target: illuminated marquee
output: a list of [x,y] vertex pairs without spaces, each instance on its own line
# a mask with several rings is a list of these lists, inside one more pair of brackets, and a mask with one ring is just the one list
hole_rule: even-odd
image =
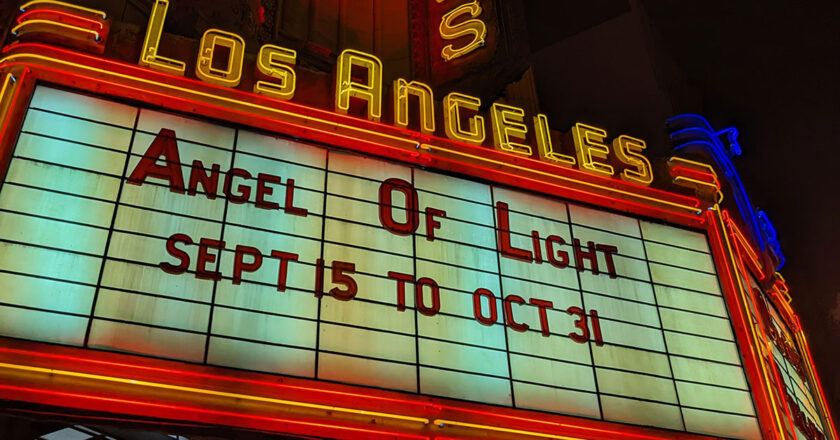
[[[334,109],[324,110],[294,104],[296,52],[267,44],[257,51],[254,84],[242,83],[245,42],[233,33],[210,28],[200,40],[194,79],[186,79],[186,63],[158,54],[167,1],[155,2],[138,66],[31,42],[69,22],[78,28],[56,41],[84,52],[102,53],[108,23],[104,13],[48,0],[27,3],[17,23],[42,20],[19,28],[23,42],[3,49],[0,134],[4,176],[0,201],[0,335],[0,374],[0,398],[61,406],[323,437],[424,440],[465,438],[641,439],[764,438],[837,439],[785,282],[721,204],[726,190],[713,166],[677,155],[667,161],[671,184],[695,191],[696,198],[650,187],[654,174],[642,140],[622,134],[609,142],[603,129],[579,122],[570,129],[568,146],[554,145],[545,115],[530,117],[517,107],[493,102],[483,114],[480,99],[454,91],[443,98],[437,125],[433,92],[426,84],[399,78],[393,84],[393,115],[382,115],[382,64],[372,55],[347,49],[337,58]],[[697,130],[688,127],[681,135],[692,140]]]
[[[463,179],[150,110],[123,105],[42,86],[36,89],[0,198],[4,283],[22,296],[6,299],[32,308],[0,307],[7,335],[233,367],[365,385],[682,430],[755,437],[758,427],[708,246],[702,234]],[[60,308],[50,298],[25,295],[33,290],[61,292]]]

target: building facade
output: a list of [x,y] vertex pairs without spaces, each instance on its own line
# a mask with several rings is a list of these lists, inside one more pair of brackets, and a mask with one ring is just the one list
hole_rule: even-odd
[[[771,220],[751,203],[731,160],[740,153],[736,129],[713,127],[699,114],[667,117],[666,134],[645,136],[587,114],[583,122],[552,121],[540,111],[534,67],[524,38],[528,11],[521,3],[493,1],[245,1],[215,6],[185,1],[180,9],[168,1],[85,4],[35,0],[14,11],[0,62],[0,172],[0,393],[6,413],[58,414],[67,420],[179,427],[213,426],[225,432],[260,432],[300,438],[553,439],[838,439],[806,341],[779,268],[785,263]],[[652,112],[667,111],[666,98],[651,102]],[[585,98],[585,87],[568,94]]]

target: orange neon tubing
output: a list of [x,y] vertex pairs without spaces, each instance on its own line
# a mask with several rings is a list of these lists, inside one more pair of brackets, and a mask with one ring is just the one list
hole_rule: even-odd
[[103,20],[106,19],[107,15],[105,11],[98,10],[84,7],[56,0],[32,0],[22,5],[18,8],[23,12],[35,5],[45,4],[49,5],[53,5],[68,8],[101,16]]
[[17,35],[19,30],[33,24],[42,24],[61,27],[67,29],[93,35],[95,41],[100,41],[100,36],[99,32],[93,30],[71,25],[52,20],[32,19],[33,20],[28,20],[13,27],[11,31],[12,35]]
[[96,27],[101,30],[104,28],[103,22],[62,11],[50,9],[35,9],[24,12],[17,17],[16,22],[17,24],[21,24],[29,16],[44,13],[50,13],[62,16],[68,17],[74,20],[90,23],[92,27]]
[[743,315],[744,326],[749,328],[752,336],[752,341],[745,341],[760,368],[762,383],[755,385],[763,385],[761,390],[768,398],[776,428],[777,438],[785,439],[785,432],[781,418],[778,412],[773,390],[771,388],[762,353],[756,351],[759,339],[750,320],[751,314],[738,271],[734,252],[729,242],[729,235],[726,231],[726,224],[719,208],[717,204],[709,211],[709,215],[714,221],[710,222],[712,229],[721,245],[723,254],[722,256],[727,266],[728,277],[733,288],[741,298],[741,304],[738,312]]
[[200,388],[190,387],[116,377],[39,367],[6,363],[0,362],[0,368],[71,377],[76,378],[89,379],[135,386],[162,389],[214,396],[291,406],[303,407],[305,408],[373,416],[428,424],[429,420],[424,418],[372,411],[287,400],[246,394],[218,391]]
[[[404,144],[406,147],[415,148],[421,144],[414,140],[331,121],[316,117],[301,114],[223,96],[211,94],[178,86],[137,77],[36,54],[23,53],[10,55],[0,60],[0,64],[6,64],[17,58],[30,57],[36,59],[92,71],[102,74],[135,81],[173,90],[179,92],[222,101],[269,112],[288,117],[301,119],[391,140]],[[604,191],[623,194],[628,196],[658,203],[675,208],[692,212],[696,215],[701,212],[694,206],[690,206],[622,190],[618,190],[606,185],[599,184],[525,167],[517,166],[509,163],[447,149],[443,147],[425,144],[425,146],[452,153],[469,156],[481,161],[508,166],[526,171],[576,183],[585,186]],[[124,64],[98,58],[93,59],[125,66]],[[534,162],[554,167],[554,165],[530,159]],[[657,191],[672,196],[677,195],[659,190]],[[696,206],[700,204],[698,200],[692,199]],[[94,58],[80,54],[78,54],[83,57]],[[313,108],[306,107],[309,111]],[[394,127],[387,126],[390,130]]]
[[720,184],[715,174],[701,171],[682,166],[674,166],[670,169],[670,173],[672,177],[677,177],[677,175],[683,176],[684,175],[691,175],[694,179],[699,180],[706,178],[711,178],[712,182],[702,181],[708,185],[713,185],[717,188],[720,189]]
[[437,411],[445,409],[481,415],[496,418],[547,425],[557,427],[577,429],[605,433],[618,434],[622,436],[650,440],[659,440],[663,437],[631,433],[620,431],[545,420],[504,414],[498,412],[472,409],[447,405],[441,405],[416,400],[388,398],[371,394],[362,394],[280,383],[215,375],[182,370],[123,363],[33,351],[0,347],[0,352],[49,358],[61,361],[72,361],[124,368],[144,370],[152,372],[204,378],[253,384],[275,388],[285,388],[362,398],[427,407]]
[[409,438],[423,440],[431,440],[426,436],[416,435],[385,431],[322,423],[309,422],[300,420],[261,416],[238,412],[232,412],[208,409],[200,407],[192,407],[115,398],[76,393],[56,391],[0,384],[0,389],[5,389],[10,391],[59,396],[68,398],[85,399],[111,403],[118,403],[172,410],[185,413],[191,412],[212,415],[239,418],[244,418],[269,422],[334,429],[369,434]]
[[838,440],[837,432],[826,401],[824,391],[821,384],[815,367],[813,361],[810,349],[803,331],[801,330],[795,333],[798,340],[800,340],[800,345],[804,347],[807,358],[808,371],[812,382],[816,384],[819,391],[820,405],[824,415],[824,417],[828,422],[828,431],[834,440]]

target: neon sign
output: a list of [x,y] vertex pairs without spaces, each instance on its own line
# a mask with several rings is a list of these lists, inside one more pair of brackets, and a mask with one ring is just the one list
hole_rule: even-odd
[[[490,127],[486,127],[485,118],[480,114],[482,102],[479,98],[452,91],[443,98],[444,135],[452,140],[478,145],[484,144],[488,128],[493,132],[493,144],[497,149],[517,155],[532,156],[534,148],[525,142],[531,129],[537,134],[538,157],[565,166],[578,166],[582,170],[593,174],[610,176],[614,175],[614,166],[606,162],[614,162],[625,167],[620,177],[626,181],[645,186],[650,185],[653,175],[650,163],[641,153],[645,148],[644,141],[623,135],[617,137],[612,148],[603,142],[608,135],[603,129],[579,123],[572,128],[577,161],[571,161],[551,144],[548,134],[548,121],[545,115],[535,115],[532,128],[525,124],[525,112],[522,108],[495,103],[490,108]],[[378,121],[382,118],[382,62],[373,55],[347,48],[339,55],[336,68],[335,111],[344,114],[351,112],[353,107],[367,119]],[[195,74],[197,78],[212,84],[228,87],[238,87],[244,61],[244,41],[238,35],[211,28],[202,36]],[[283,100],[293,99],[295,88],[294,51],[274,45],[265,45],[260,48],[255,68],[263,79],[253,86],[256,93]],[[410,113],[407,95],[412,94],[420,98],[418,118],[421,133],[434,134],[434,97],[430,87],[420,82],[398,78],[393,88],[394,114],[392,119],[397,126],[409,126]],[[162,57],[158,54],[169,0],[156,0],[151,13],[139,64],[179,76],[185,74],[185,62]],[[474,35],[473,42],[455,50],[451,44],[444,47],[443,56],[448,60],[465,54],[482,44],[486,31],[481,21],[473,19],[453,25],[449,22],[466,11],[475,18],[481,11],[478,1],[459,6],[444,17],[440,33],[446,38],[457,38],[462,35]],[[228,54],[225,68],[215,69],[211,67],[218,46],[227,46]],[[362,80],[351,74],[354,70],[364,72]]]

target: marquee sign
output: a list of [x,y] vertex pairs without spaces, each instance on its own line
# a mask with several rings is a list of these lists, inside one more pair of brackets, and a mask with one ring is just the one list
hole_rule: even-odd
[[[436,128],[431,88],[415,81],[395,82],[393,125],[376,122],[381,115],[381,64],[369,54],[346,49],[337,59],[335,109],[316,109],[294,104],[294,51],[267,44],[259,50],[253,90],[238,90],[244,42],[233,34],[210,29],[201,40],[195,80],[181,77],[184,63],[157,54],[167,2],[155,2],[139,66],[31,42],[4,48],[0,143],[0,336],[0,394],[3,398],[125,414],[324,437],[441,439],[498,438],[612,439],[617,438],[835,438],[801,332],[791,335],[792,310],[758,305],[752,293],[768,267],[720,205],[724,193],[713,166],[677,156],[668,163],[673,185],[691,187],[697,197],[650,187],[654,173],[641,140],[622,134],[608,147],[603,130],[581,123],[569,130],[574,152],[553,150],[545,115],[536,115],[530,128],[517,108],[493,103],[487,117],[495,148],[481,145],[486,134],[476,98],[452,92],[443,99],[444,129]],[[96,10],[71,26],[108,31]],[[217,46],[227,46],[231,60],[221,72],[212,57]],[[101,43],[88,32],[78,32],[86,50]],[[525,141],[534,129],[534,148]]]

